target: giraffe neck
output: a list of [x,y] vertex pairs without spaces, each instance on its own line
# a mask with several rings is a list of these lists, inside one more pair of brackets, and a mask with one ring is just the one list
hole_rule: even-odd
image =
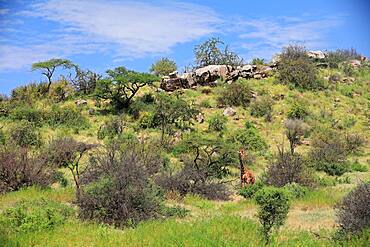
[[242,156],[243,155],[239,154],[240,169],[241,175],[243,175],[245,170],[244,164],[243,161]]

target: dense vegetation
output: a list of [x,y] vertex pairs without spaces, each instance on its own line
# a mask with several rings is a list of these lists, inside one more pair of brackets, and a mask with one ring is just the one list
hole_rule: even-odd
[[[330,51],[325,59],[326,67],[318,66],[317,61],[309,57],[305,48],[293,45],[283,49],[278,65],[270,77],[263,79],[240,79],[230,84],[221,81],[212,87],[205,86],[168,93],[158,90],[160,75],[166,75],[177,69],[174,61],[164,58],[153,64],[149,73],[136,72],[122,67],[108,70],[105,76],[80,68],[69,60],[55,59],[34,64],[32,69],[40,71],[49,79],[46,83],[24,85],[14,89],[9,97],[5,96],[0,98],[0,246],[264,246],[366,246],[370,242],[369,195],[370,163],[368,137],[370,64],[366,61],[354,68],[348,61],[360,58],[354,50]],[[211,39],[195,48],[196,68],[211,64],[239,65],[244,62],[219,39]],[[256,176],[256,183],[240,189],[240,162]],[[71,70],[74,74],[73,78],[54,79],[57,67]],[[255,58],[251,63],[261,67],[266,63],[263,59]],[[235,115],[224,114],[224,110],[231,107]],[[240,150],[245,150],[245,156],[237,156]]]

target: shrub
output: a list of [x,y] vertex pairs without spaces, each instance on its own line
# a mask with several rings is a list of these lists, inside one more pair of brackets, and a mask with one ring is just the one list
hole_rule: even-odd
[[243,64],[243,60],[235,53],[229,50],[229,47],[222,41],[218,38],[212,38],[209,39],[201,44],[196,46],[194,49],[195,58],[196,62],[198,68],[203,67],[210,65],[228,65],[237,66]]
[[79,130],[80,129],[84,129],[89,127],[89,123],[88,121],[81,113],[76,107],[60,107],[56,105],[53,105],[50,112],[48,114],[48,124],[52,127],[54,128],[62,126],[72,128]]
[[64,78],[50,85],[49,93],[49,97],[54,101],[56,102],[60,102],[64,101],[74,93],[74,90],[71,84]]
[[366,165],[364,165],[358,162],[358,160],[355,161],[355,162],[351,164],[350,170],[352,171],[363,172],[367,172],[368,170],[368,166]]
[[98,145],[88,144],[81,142],[79,142],[69,137],[63,137],[56,139],[52,140],[47,149],[45,155],[47,157],[47,161],[59,168],[68,168],[72,174],[73,178],[76,188],[76,199],[79,200],[81,193],[81,187],[80,176],[83,172],[80,168],[80,161],[84,154],[85,154]]
[[122,134],[125,127],[126,127],[124,122],[122,118],[120,117],[113,117],[113,118],[108,121],[107,121],[101,126],[100,127],[97,134],[98,139],[103,139],[105,138],[112,139]]
[[42,126],[45,117],[43,112],[35,108],[27,106],[21,106],[14,108],[10,113],[10,117],[14,120],[25,120],[31,123],[36,126]]
[[241,190],[240,188],[239,194],[245,198],[250,198],[248,199],[254,198],[255,194],[264,187],[264,184],[261,182],[256,182],[256,183],[242,188]]
[[22,147],[27,147],[34,146],[39,147],[41,144],[41,138],[40,134],[36,128],[29,122],[24,120],[17,123],[11,127],[9,131],[10,133],[10,139],[13,143]]
[[301,139],[305,134],[308,127],[307,126],[302,120],[294,119],[289,119],[285,121],[285,126],[286,130],[285,133],[288,139],[290,144],[290,149],[292,155],[296,146],[300,144],[301,140]]
[[302,120],[306,118],[309,114],[309,112],[307,108],[303,103],[296,101],[295,100],[288,111],[287,116],[290,119],[300,119]]
[[279,58],[281,58],[278,66],[278,70],[277,79],[279,83],[285,84],[291,86],[297,87],[299,89],[307,89],[309,90],[318,89],[322,87],[320,80],[318,78],[318,73],[317,69],[315,65],[309,58],[306,53],[306,49],[304,47],[297,45],[291,45],[284,48],[282,53]]
[[199,194],[209,199],[216,199],[225,200],[229,198],[230,193],[224,183],[219,183],[219,179],[223,178],[229,174],[230,165],[235,163],[235,158],[234,152],[231,151],[231,147],[221,141],[218,141],[216,136],[208,137],[201,133],[195,133],[184,138],[178,146],[178,151],[182,153],[183,167],[176,174],[164,174],[157,179],[157,183],[163,187],[166,191],[177,191],[181,197],[189,193]]
[[253,58],[251,64],[256,65],[264,65],[265,63],[265,59],[261,58]]
[[271,242],[270,241],[271,232],[274,228],[276,230],[283,225],[287,217],[290,205],[290,201],[288,193],[284,189],[280,189],[272,187],[266,187],[256,192],[255,199],[259,208],[258,209],[258,213],[257,215],[262,226],[261,231],[266,242],[267,243]]
[[84,71],[78,67],[76,67],[76,74],[75,78],[73,78],[71,82],[77,92],[81,94],[88,95],[93,93],[96,87],[97,81],[99,81],[102,77],[102,76],[89,70]]
[[163,199],[158,188],[153,182],[153,178],[159,171],[162,161],[158,153],[154,150],[152,145],[138,144],[131,142],[124,150],[114,144],[109,146],[100,154],[93,156],[90,160],[90,164],[81,179],[83,186],[83,192],[81,198],[78,202],[80,209],[79,216],[83,219],[89,219],[114,225],[120,227],[128,225],[136,225],[139,221],[155,218],[161,215],[161,210],[163,203]]
[[305,186],[312,186],[313,181],[312,176],[309,171],[308,168],[303,159],[299,154],[294,154],[288,153],[283,150],[279,150],[279,152],[275,162],[272,163],[268,168],[266,174],[266,184],[271,185],[278,187],[282,187],[288,184],[292,183],[296,183]]
[[204,108],[212,108],[212,104],[211,104],[210,100],[206,99],[200,102],[200,106]]
[[325,59],[328,64],[330,68],[338,68],[340,63],[351,60],[355,59],[359,59],[359,55],[355,49],[353,48],[349,49],[338,49],[335,51],[331,51],[327,52]]
[[291,194],[293,198],[301,198],[305,196],[308,192],[310,190],[306,189],[308,188],[297,183],[293,182],[294,183],[289,183],[284,186],[284,190],[285,189]]
[[248,150],[259,152],[263,151],[267,149],[267,145],[263,138],[259,134],[257,129],[251,123],[247,122],[245,128],[234,131],[229,138],[231,142],[236,143],[238,143],[243,147]]
[[236,82],[229,85],[227,85],[220,91],[219,96],[217,99],[218,103],[218,104],[222,105],[235,106],[241,106],[245,107],[248,106],[251,101],[252,97],[251,89],[250,88],[246,83],[242,82]]
[[6,141],[6,136],[3,130],[0,128],[0,145],[4,145]]
[[348,235],[357,234],[366,229],[370,227],[370,183],[360,183],[357,187],[346,195],[335,207],[336,211],[337,221],[339,225],[339,232],[344,235]]
[[158,76],[166,76],[172,72],[176,71],[177,69],[176,63],[168,58],[161,58],[161,59],[157,61],[151,66],[150,71],[151,72]]
[[320,129],[314,133],[311,143],[311,149],[309,153],[310,160],[318,171],[324,171],[328,174],[334,176],[340,176],[349,170],[347,158],[348,152],[345,142],[341,133],[330,129]]
[[209,122],[209,128],[208,126],[209,131],[223,132],[225,130],[226,126],[228,120],[227,117],[221,114],[214,114],[214,115],[210,117]]
[[363,137],[356,133],[350,133],[345,135],[345,143],[346,149],[348,153],[355,153],[359,151],[361,151],[360,150],[366,142],[366,141]]
[[45,187],[51,184],[55,181],[55,169],[52,167],[47,165],[44,158],[40,155],[30,155],[29,151],[26,148],[12,147],[7,146],[0,149],[0,193],[19,190],[21,188],[34,185]]
[[17,232],[22,232],[27,233],[53,229],[57,226],[64,224],[67,219],[68,218],[73,215],[73,209],[68,207],[65,205],[52,201],[48,201],[44,199],[33,201],[21,201],[15,204],[15,206],[4,211],[0,216],[0,221],[3,227],[6,226],[8,231]]
[[34,83],[32,83],[27,85],[18,87],[12,90],[11,94],[11,98],[13,101],[17,101],[25,103],[31,104],[37,99],[46,95],[47,93],[47,84],[45,83],[38,83],[40,84]]
[[270,96],[263,96],[256,99],[256,100],[252,102],[250,106],[251,108],[251,114],[252,116],[261,117],[266,117],[264,118],[268,121],[271,121],[272,115],[272,110],[273,102]]
[[151,128],[153,128],[158,127],[159,123],[158,124],[156,117],[155,119],[155,114],[151,112],[143,112],[140,117],[139,120],[139,126],[144,129]]

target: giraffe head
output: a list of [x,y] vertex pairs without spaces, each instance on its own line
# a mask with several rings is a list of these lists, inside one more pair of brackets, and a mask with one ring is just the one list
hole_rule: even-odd
[[239,151],[239,155],[243,157],[245,154],[245,150],[244,149],[240,149]]

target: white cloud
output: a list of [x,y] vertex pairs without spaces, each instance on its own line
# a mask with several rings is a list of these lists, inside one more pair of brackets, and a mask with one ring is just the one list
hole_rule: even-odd
[[305,18],[284,16],[279,18],[272,18],[268,20],[264,19],[254,20],[243,20],[238,23],[240,29],[246,30],[238,36],[243,40],[249,40],[246,42],[242,42],[241,46],[247,51],[247,55],[251,58],[257,56],[266,58],[270,58],[275,53],[279,52],[283,46],[285,46],[291,43],[299,43],[303,44],[310,49],[318,49],[326,46],[325,39],[326,41],[325,35],[331,29],[341,24],[342,20],[341,16],[333,17],[314,18],[305,16]]
[[187,42],[198,38],[216,31],[214,25],[221,21],[213,11],[206,7],[198,5],[179,3],[181,2],[160,2],[165,5],[141,2],[113,1],[109,2],[96,0],[84,1],[78,1],[68,0],[64,1],[50,0],[44,3],[40,3],[33,5],[33,9],[22,13],[29,16],[40,17],[47,20],[56,22],[62,25],[64,30],[70,33],[70,35],[77,35],[81,38],[84,38],[87,43],[92,40],[100,42],[102,45],[106,43],[116,44],[118,55],[141,56],[150,53],[157,53],[168,52],[170,48],[179,43]]

